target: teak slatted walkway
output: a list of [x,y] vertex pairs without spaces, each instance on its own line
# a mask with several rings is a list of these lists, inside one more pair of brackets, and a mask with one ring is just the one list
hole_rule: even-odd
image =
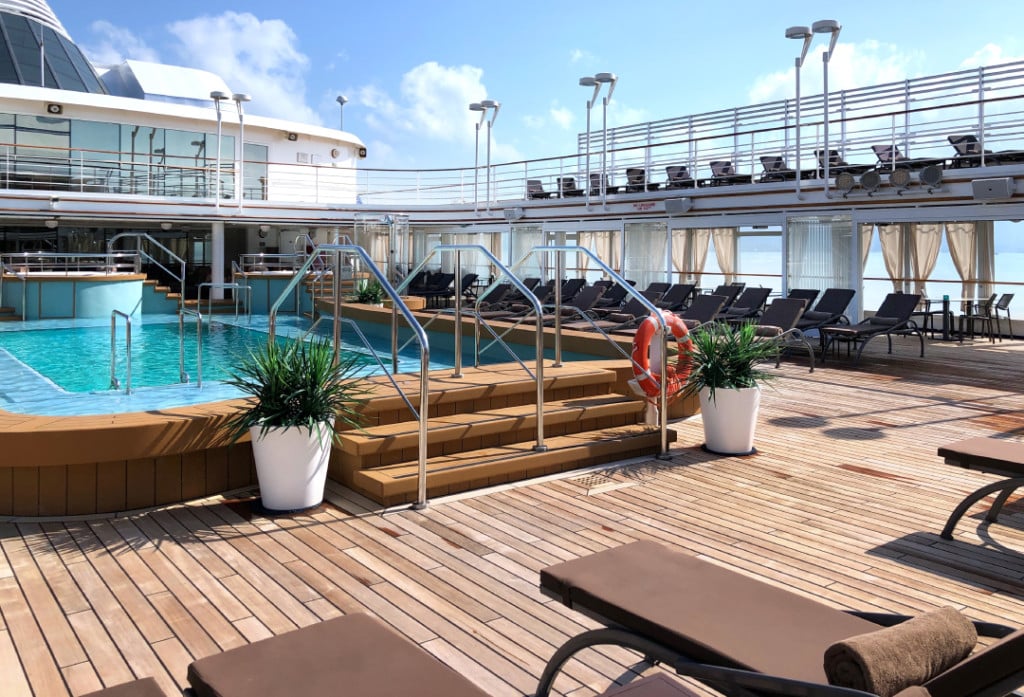
[[[425,511],[377,510],[346,489],[332,488],[330,502],[311,514],[270,519],[255,513],[244,491],[232,500],[213,499],[114,518],[0,521],[0,692],[7,697],[77,695],[139,676],[154,676],[170,695],[184,685],[187,664],[195,658],[344,613],[363,610],[376,615],[496,696],[531,695],[544,663],[559,643],[591,623],[539,594],[535,586],[542,566],[636,539],[653,539],[841,607],[911,612],[951,603],[973,617],[1024,627],[1024,496],[1010,500],[999,523],[985,527],[980,506],[962,521],[952,542],[938,536],[947,515],[963,496],[996,476],[944,465],[935,453],[939,444],[973,435],[1012,434],[1024,440],[1024,398],[1021,393],[1024,342],[931,344],[923,361],[910,344],[898,339],[894,356],[884,355],[884,341],[868,348],[857,370],[836,359],[809,375],[801,358],[784,362],[774,385],[764,391],[755,457],[717,457],[700,451],[700,420],[678,423],[671,461],[646,460],[432,502]],[[584,654],[555,685],[560,694],[586,697],[627,676],[636,658],[611,650]]]

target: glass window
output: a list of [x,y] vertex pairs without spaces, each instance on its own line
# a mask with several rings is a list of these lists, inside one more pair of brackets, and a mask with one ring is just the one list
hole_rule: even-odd
[[84,87],[86,92],[103,94],[107,92],[96,76],[92,68],[88,63],[77,46],[76,46],[63,36],[57,36],[57,39],[63,48],[68,58],[74,67]]
[[[9,43],[5,36],[0,33],[0,83],[9,84],[21,84],[21,79],[10,49]],[[3,28],[2,22],[0,22],[0,29]]]
[[244,147],[244,198],[248,199],[265,200],[267,196],[266,186],[268,170],[267,164],[268,154],[268,146],[245,142]]
[[[26,18],[16,15],[4,15],[9,45],[21,70],[21,84],[41,86],[40,71],[40,56],[38,36],[32,31],[32,27]],[[56,81],[51,74],[46,76],[48,86],[56,86]]]

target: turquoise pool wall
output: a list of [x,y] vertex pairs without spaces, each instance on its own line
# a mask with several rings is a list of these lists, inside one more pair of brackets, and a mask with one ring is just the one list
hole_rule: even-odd
[[19,315],[23,313],[28,320],[48,319],[108,318],[114,309],[127,313],[136,312],[142,298],[143,276],[132,275],[116,277],[50,277],[30,278],[26,281],[10,276],[4,276],[3,295],[0,304],[14,308]]

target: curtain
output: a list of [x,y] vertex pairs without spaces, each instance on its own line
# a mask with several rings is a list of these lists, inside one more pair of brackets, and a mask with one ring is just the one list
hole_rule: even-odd
[[903,240],[904,240],[902,224],[888,224],[877,227],[883,258],[887,272],[892,280],[894,291],[898,292],[902,291]]
[[985,300],[994,292],[993,281],[995,273],[994,268],[995,251],[994,246],[994,222],[990,220],[976,222],[975,226],[977,261],[978,300]]
[[668,239],[667,224],[662,222],[645,222],[641,223],[626,223],[624,227],[625,240],[626,244],[622,275],[636,282],[638,288],[645,288],[649,283],[665,281],[667,270],[666,258]]
[[[619,271],[620,265],[619,243],[617,231],[588,231],[578,233],[578,245],[591,251],[607,265],[615,271]],[[579,254],[579,265],[584,270],[588,270],[590,259],[588,255]]]
[[874,229],[874,224],[860,224],[860,231],[861,257],[861,267],[862,273],[866,266],[869,255],[871,242]]
[[925,285],[935,266],[941,245],[942,235],[942,225],[930,223],[915,223],[910,225],[910,242],[909,247],[911,267],[915,285],[915,292],[926,298]]
[[947,243],[950,255],[962,283],[961,297],[965,299],[974,299],[975,276],[974,272],[976,240],[975,233],[975,224],[971,222],[945,223]]
[[725,284],[734,283],[736,271],[736,228],[712,228],[712,234],[717,260],[723,275]]

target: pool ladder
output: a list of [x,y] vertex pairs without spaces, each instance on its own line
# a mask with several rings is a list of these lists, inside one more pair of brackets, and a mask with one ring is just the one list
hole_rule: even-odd
[[184,323],[186,314],[196,317],[197,351],[197,355],[196,359],[197,367],[197,374],[196,387],[202,387],[202,315],[200,311],[184,308],[179,311],[179,374],[180,382],[185,383],[189,382],[190,378],[185,369],[184,348]]
[[111,315],[110,370],[110,389],[120,390],[120,383],[116,375],[116,339],[117,317],[123,317],[125,321],[126,333],[126,383],[125,394],[131,394],[132,356],[131,346],[132,342],[131,317],[127,314],[118,310],[112,310]]

